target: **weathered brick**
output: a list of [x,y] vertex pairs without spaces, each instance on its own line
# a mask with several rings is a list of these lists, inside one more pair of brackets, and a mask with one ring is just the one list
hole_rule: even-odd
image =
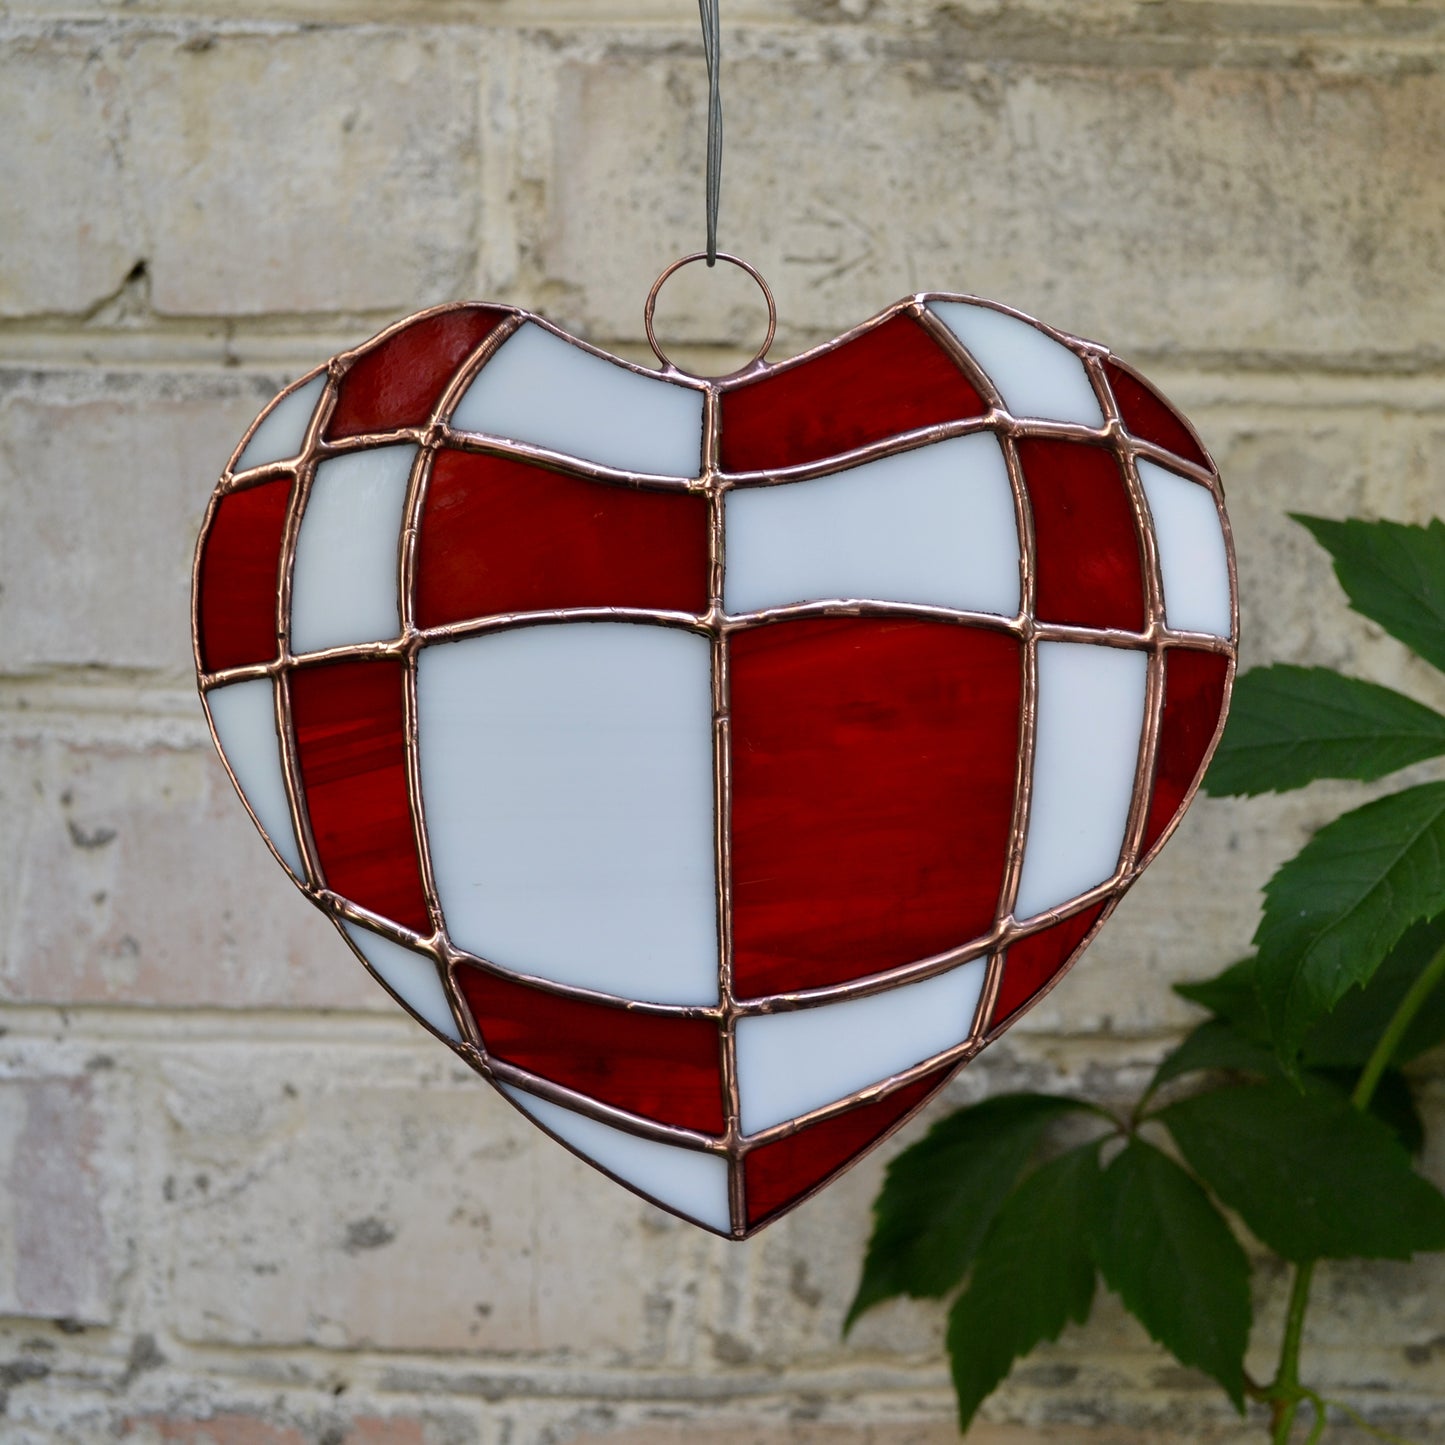
[[293,888],[256,832],[208,742],[191,748],[68,743],[37,737],[0,739],[0,858],[10,885],[0,902],[0,994],[13,1001],[184,1006],[393,1009],[390,999],[371,981],[334,929]]
[[[7,206],[6,253],[23,255],[0,290],[0,308],[15,315],[81,311],[115,288],[135,261],[147,262],[153,307],[164,314],[217,315],[371,309],[402,311],[467,292],[476,259],[477,73],[484,55],[474,32],[334,29],[234,30],[51,30],[12,41],[6,108],[25,144],[9,146],[15,193],[40,196],[38,206]],[[403,228],[382,224],[382,217],[412,217]]]
[[[286,33],[150,39],[127,56],[131,130],[127,153],[136,168],[140,205],[152,227],[153,304],[163,313],[238,314],[368,308],[403,312],[466,292],[475,262],[478,218],[473,175],[478,147],[476,77],[485,57],[476,36],[465,31],[301,30]],[[174,201],[174,176],[190,177],[183,206]],[[380,223],[387,215],[411,218],[402,228]]]
[[178,1417],[127,1418],[122,1423],[120,1439],[137,1445],[311,1445],[308,1436],[295,1426],[274,1424],[261,1416],[224,1412],[201,1419]]
[[300,1422],[274,1418],[279,1412],[263,1415],[234,1410],[221,1410],[200,1415],[189,1413],[131,1416],[121,1421],[119,1439],[132,1445],[314,1445],[318,1440],[334,1441],[336,1445],[444,1445],[459,1445],[464,1438],[475,1438],[471,1431],[459,1432],[455,1417],[438,1429],[423,1417],[412,1415],[349,1415],[330,1409],[313,1407]]
[[0,252],[0,316],[85,312],[116,289],[140,256],[120,153],[107,139],[121,130],[124,107],[114,68],[102,62],[84,36],[58,40],[33,35],[0,47],[0,133],[7,138],[0,152]]
[[641,1364],[662,1358],[698,1275],[727,1248],[614,1187],[544,1137],[466,1069],[441,1051],[347,1048],[339,1040],[304,1049],[213,1046],[202,1055],[175,1049],[163,1063],[176,1183],[167,1213],[175,1326],[188,1340],[252,1344],[539,1354],[560,1352],[597,1361]]
[[[956,1438],[937,1301],[890,1302],[840,1339],[885,1161],[951,1107],[1024,1087],[1128,1101],[1191,1011],[1168,987],[1244,950],[1264,877],[1325,818],[1367,794],[1345,785],[1246,803],[1203,802],[1074,975],[877,1156],[749,1245],[730,1247],[656,1214],[545,1140],[392,1008],[264,853],[179,695],[189,672],[186,587],[204,497],[242,427],[287,375],[415,305],[477,290],[530,305],[637,356],[643,291],[662,264],[700,241],[703,78],[695,23],[670,0],[399,0],[14,0],[0,28],[0,186],[0,309],[7,355],[52,371],[0,377],[0,638],[0,689],[0,994],[10,1001],[0,1062],[0,1369],[6,1445],[604,1445],[932,1445]],[[784,353],[830,336],[917,286],[993,293],[1137,357],[1197,422],[1224,469],[1240,551],[1245,657],[1338,665],[1445,706],[1445,683],[1345,608],[1324,556],[1284,510],[1422,518],[1440,510],[1441,144],[1445,127],[1445,9],[1414,3],[1059,0],[741,0],[726,7],[723,240],[761,264],[779,293]],[[1104,1290],[1089,1321],[1019,1364],[969,1436],[980,1445],[1242,1445],[1265,1435],[1262,1409],[1239,1422],[1210,1381],[1176,1366]],[[1305,1376],[1405,1439],[1440,1438],[1445,1381],[1440,1262],[1321,1265],[1307,1329]],[[715,359],[752,337],[757,307],[697,269],[664,296],[664,331]],[[1270,1264],[1257,1277],[1252,1373],[1271,1370],[1289,1278]],[[1445,1178],[1439,1080],[1425,1094],[1430,1177]],[[269,375],[191,370],[240,355]],[[1332,1420],[1328,1438],[1354,1445],[1364,1433]]]
[[240,435],[277,387],[261,380],[50,376],[18,384],[0,395],[0,670],[21,671],[56,664],[191,670],[189,598],[191,562],[206,500]]
[[108,1323],[115,1317],[117,1284],[126,1246],[116,1220],[129,1201],[130,1182],[125,1140],[134,1122],[125,1115],[125,1084],[103,1078],[104,1070],[69,1069],[58,1059],[49,1065],[32,1053],[12,1053],[0,1058],[0,1199],[0,1313],[85,1323]]
[[[765,29],[730,37],[728,152],[721,239],[763,268],[777,293],[785,343],[831,336],[914,288],[957,289],[993,296],[1130,352],[1221,351],[1438,357],[1445,298],[1415,283],[1445,264],[1432,156],[1445,138],[1445,72],[1429,63],[1414,73],[1320,75],[1283,69],[1140,69],[1064,57],[1046,66],[983,64],[942,10],[901,36],[823,38]],[[694,57],[639,35],[627,42],[534,45],[527,83],[545,94],[570,142],[545,153],[534,181],[543,200],[530,229],[540,289],[561,290],[567,315],[600,336],[639,338],[641,298],[662,263],[700,243],[702,72]],[[706,308],[694,317],[690,337],[747,340],[730,314]]]

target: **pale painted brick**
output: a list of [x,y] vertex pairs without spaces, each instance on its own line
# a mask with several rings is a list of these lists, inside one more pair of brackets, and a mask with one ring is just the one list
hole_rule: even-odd
[[475,1430],[454,1415],[443,1420],[411,1414],[382,1415],[358,1413],[312,1404],[309,1409],[274,1409],[264,1414],[238,1410],[220,1410],[202,1413],[182,1412],[152,1415],[131,1415],[119,1421],[118,1439],[126,1445],[317,1445],[321,1440],[339,1445],[461,1445],[477,1438]]
[[[22,142],[6,147],[4,190],[33,203],[6,207],[0,234],[9,262],[0,281],[0,315],[83,312],[114,290],[137,260],[148,263],[152,303],[161,313],[206,316],[369,309],[402,312],[468,292],[476,257],[477,74],[484,55],[475,33],[459,30],[125,31],[49,28],[14,37],[5,51],[0,124]],[[412,218],[405,227],[383,224],[399,214]]]
[[18,737],[0,741],[0,865],[10,884],[0,900],[0,993],[11,1001],[186,1006],[393,1009],[392,1001],[367,975],[335,930],[292,886],[250,822],[209,743],[189,749],[68,744],[50,739]]
[[120,1439],[137,1445],[309,1445],[308,1436],[293,1425],[277,1425],[260,1416],[228,1412],[221,1412],[207,1418],[199,1419],[182,1417],[128,1418],[122,1422]]
[[[680,1408],[539,1410],[520,1415],[508,1438],[517,1445],[689,1445],[858,1445],[947,1445],[960,1439],[950,1402],[940,1398],[928,1408],[916,1400],[896,1402],[838,1392],[827,1398],[793,1399],[762,1407],[720,1408],[701,1415]],[[1227,1406],[1217,1411],[1188,1410],[1130,1427],[1082,1420],[1066,1423],[995,1423],[982,1418],[969,1430],[968,1445],[1159,1445],[1163,1441],[1205,1445],[1252,1445],[1263,1435],[1263,1412],[1248,1425],[1229,1415]]]
[[[955,1445],[959,1437],[956,1426],[944,1418],[912,1423],[884,1424],[839,1419],[826,1421],[736,1422],[715,1425],[696,1421],[648,1424],[627,1423],[622,1429],[586,1428],[567,1437],[570,1445],[615,1445],[624,1439],[631,1445],[829,1445],[829,1441],[845,1445]],[[988,1433],[978,1437],[984,1445],[1004,1445],[1008,1434],[991,1439]]]
[[[129,136],[125,149],[151,236],[154,305],[163,313],[238,314],[366,308],[402,313],[468,292],[476,255],[477,76],[485,55],[473,31],[301,30],[297,32],[152,38],[126,49]],[[386,218],[408,217],[399,227]]]
[[[763,267],[778,297],[785,342],[832,336],[914,288],[968,290],[992,296],[1111,344],[1122,353],[1182,350],[1438,356],[1445,295],[1417,281],[1445,266],[1439,171],[1431,160],[1445,138],[1445,73],[1329,76],[1251,69],[1138,70],[1094,64],[984,66],[939,13],[901,38],[849,39],[760,30],[730,39],[728,145],[721,241]],[[544,90],[570,142],[549,152],[550,169],[534,178],[545,200],[531,231],[543,288],[563,288],[567,315],[600,336],[638,338],[642,297],[661,265],[700,243],[702,73],[693,57],[638,36],[633,44],[534,45],[529,84]],[[700,311],[692,335],[741,341],[726,314]]]
[[58,41],[36,36],[0,46],[0,150],[0,240],[0,316],[84,312],[116,289],[140,256],[135,228],[129,218],[122,161],[113,140],[123,124],[116,70],[100,59],[89,41],[80,36]]
[[277,388],[267,382],[238,378],[197,380],[108,376],[94,380],[53,376],[17,384],[0,395],[0,669],[19,672],[55,664],[191,670],[189,572],[206,501],[243,430]]
[[[0,36],[0,178],[26,204],[0,211],[0,309],[9,356],[64,371],[7,377],[0,399],[0,655],[5,757],[0,762],[0,989],[13,1007],[0,1059],[0,1374],[7,1445],[605,1445],[939,1445],[955,1436],[937,1302],[892,1302],[840,1339],[884,1162],[957,1104],[1018,1087],[1130,1100],[1191,1011],[1168,988],[1244,951],[1264,876],[1324,819],[1366,794],[1344,786],[1244,804],[1203,802],[1074,975],[877,1156],[753,1242],[732,1248],[655,1213],[541,1137],[392,1007],[274,867],[177,697],[189,680],[187,584],[195,530],[216,473],[244,425],[287,375],[415,305],[481,288],[639,353],[641,297],[658,268],[700,240],[703,77],[694,18],[669,1],[459,0],[15,0]],[[1232,0],[962,0],[742,0],[724,9],[728,134],[722,240],[760,262],[779,292],[784,353],[833,334],[917,286],[965,287],[1010,300],[1137,356],[1196,421],[1223,466],[1240,547],[1246,657],[1340,665],[1445,705],[1445,684],[1345,609],[1323,555],[1283,510],[1423,518],[1441,507],[1441,142],[1445,119],[1445,12],[1439,5]],[[1244,1445],[1265,1435],[1262,1411],[1238,1422],[1212,1384],[1171,1362],[1106,1292],[1090,1320],[1020,1364],[969,1436],[978,1445]],[[1424,1441],[1445,1433],[1440,1260],[1320,1267],[1306,1373],[1399,1436]],[[669,325],[714,356],[750,337],[754,312],[703,285]],[[1269,1371],[1288,1278],[1265,1269],[1251,1370]],[[242,355],[269,375],[181,371]],[[1437,1137],[1445,1097],[1432,1079],[1425,1110]],[[138,259],[148,269],[103,306]],[[1424,1167],[1445,1178],[1438,1136]]]
[[128,1141],[135,1122],[128,1112],[128,1081],[109,1075],[113,1060],[95,1058],[90,1070],[22,1048],[0,1055],[0,1250],[0,1313],[83,1323],[108,1323],[115,1318],[117,1286],[128,1248],[120,1222],[132,1196]]
[[177,1050],[163,1062],[176,1180],[166,1217],[175,1326],[188,1340],[253,1344],[567,1355],[602,1362],[642,1364],[664,1356],[701,1273],[715,1269],[726,1247],[622,1191],[552,1143],[439,1047],[433,1053],[346,1049],[339,1024],[337,1042],[304,1050],[214,1046],[202,1056]]

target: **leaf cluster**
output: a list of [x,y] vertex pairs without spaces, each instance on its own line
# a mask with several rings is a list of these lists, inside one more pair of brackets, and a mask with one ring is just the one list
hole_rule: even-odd
[[[1268,882],[1253,955],[1212,979],[1178,989],[1210,1015],[1166,1057],[1128,1118],[1079,1099],[1029,1093],[995,1097],[946,1118],[891,1164],[874,1208],[875,1226],[845,1328],[882,1299],[952,1297],[946,1335],[962,1430],[1018,1358],[1089,1315],[1100,1279],[1174,1358],[1211,1375],[1241,1410],[1248,1395],[1274,1403],[1285,1439],[1301,1391],[1286,1352],[1273,1386],[1251,1383],[1243,1365],[1252,1323],[1249,1257],[1230,1219],[1275,1254],[1304,1268],[1323,1258],[1393,1258],[1445,1247],[1445,1197],[1411,1165],[1424,1133],[1402,1066],[1445,1038],[1445,837],[1445,782],[1423,782],[1366,804],[1328,824]],[[1445,752],[1445,716],[1393,690],[1324,669],[1274,665],[1243,675],[1206,788],[1211,794],[1286,791],[1325,777],[1369,781]],[[1298,517],[1327,550],[1353,607],[1445,671],[1445,522],[1422,527]]]

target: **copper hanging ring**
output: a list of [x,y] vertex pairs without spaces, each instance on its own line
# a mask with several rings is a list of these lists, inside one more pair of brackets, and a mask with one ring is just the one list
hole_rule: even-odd
[[[699,251],[684,256],[667,266],[652,285],[644,304],[644,322],[647,341],[665,371],[681,372],[659,344],[654,329],[654,312],[658,296],[663,285],[674,273],[689,264],[702,260],[709,260],[707,252]],[[731,375],[740,375],[762,368],[776,333],[777,311],[773,294],[760,272],[748,262],[733,254],[716,252],[716,260],[728,262],[746,272],[761,290],[768,309],[768,327],[763,343],[746,365]]]

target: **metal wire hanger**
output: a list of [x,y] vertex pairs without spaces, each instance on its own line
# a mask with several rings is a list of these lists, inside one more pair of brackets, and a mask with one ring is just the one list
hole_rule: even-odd
[[723,127],[720,88],[720,27],[719,0],[698,0],[709,86],[707,126],[706,175],[706,264],[713,268],[717,259],[717,237],[722,159]]

